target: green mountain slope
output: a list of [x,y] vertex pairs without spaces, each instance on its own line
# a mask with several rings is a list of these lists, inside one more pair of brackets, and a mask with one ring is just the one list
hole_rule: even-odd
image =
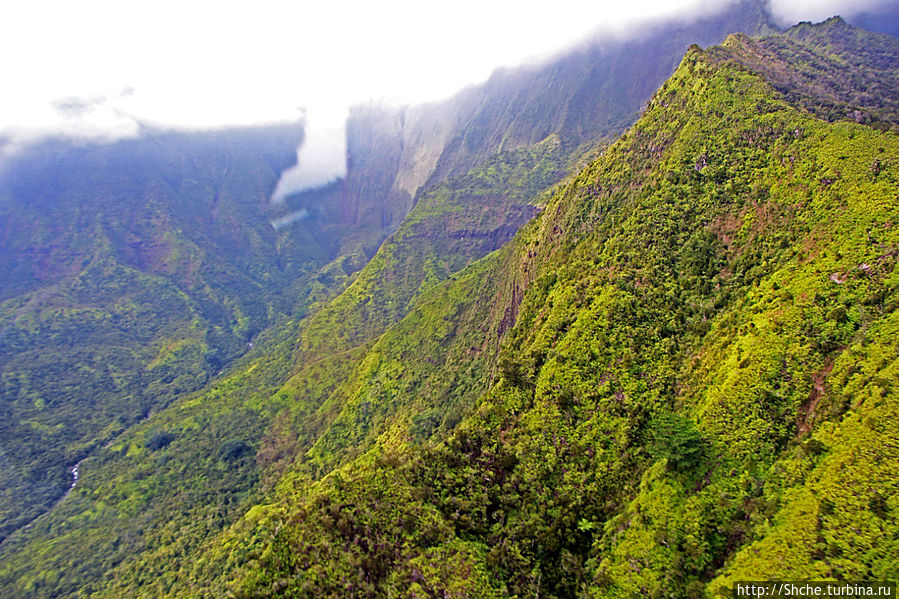
[[[72,482],[71,467],[139,421],[183,394],[198,390],[249,348],[257,334],[346,282],[348,274],[361,267],[361,260],[347,254],[326,273],[317,271],[358,244],[340,242],[354,225],[341,222],[339,215],[313,209],[303,221],[277,231],[271,225],[289,206],[272,206],[268,200],[282,171],[292,163],[302,130],[296,125],[194,134],[150,132],[137,139],[105,144],[80,144],[52,139],[5,158],[0,175],[0,448],[0,540],[56,503]],[[304,200],[321,204],[327,189]]]
[[[270,294],[257,297],[267,258],[248,258],[247,290],[270,320],[228,320],[241,346],[237,323],[276,322],[223,378],[194,394],[173,391],[169,406],[95,441],[75,489],[53,510],[0,545],[0,587],[4,596],[257,596],[459,594],[465,595],[694,594],[778,562],[788,544],[795,575],[890,576],[896,554],[887,541],[895,528],[889,428],[874,429],[871,418],[894,420],[895,347],[890,344],[895,298],[896,135],[877,132],[895,123],[895,41],[831,22],[758,41],[739,36],[705,52],[693,48],[632,131],[551,195],[543,193],[587,155],[594,129],[542,129],[546,113],[534,109],[532,122],[503,120],[531,102],[480,106],[483,146],[473,142],[478,124],[459,113],[451,129],[433,138],[413,113],[353,117],[347,181],[292,198],[260,220],[303,214],[277,235],[267,226],[263,246],[286,275]],[[411,208],[407,218],[355,279],[365,251]],[[346,283],[346,291],[302,321],[306,303]],[[440,161],[422,167],[404,154],[434,143]],[[861,438],[881,457],[877,471],[853,449]],[[857,539],[846,538],[844,512],[865,522]],[[583,105],[558,101],[576,121]],[[857,482],[873,471],[878,483],[860,490]],[[393,205],[398,180],[409,197]],[[174,346],[172,365],[190,366]]]
[[[383,276],[423,262],[441,270],[425,283],[425,289],[446,290],[449,273],[508,239],[533,210],[530,184],[542,190],[551,165],[558,164],[557,144],[546,143],[543,154],[519,152],[494,161],[459,186],[442,188],[439,202],[422,201],[416,209],[448,214],[445,219],[408,221],[341,297],[302,322],[287,322],[273,340],[255,339],[254,357],[199,394],[183,397],[129,431],[82,463],[82,476],[66,502],[25,532],[0,547],[3,557],[0,580],[6,593],[45,596],[109,588],[108,596],[130,595],[142,590],[151,594],[181,593],[197,563],[182,558],[192,551],[207,552],[196,547],[259,501],[294,462],[315,444],[318,457],[304,465],[304,472],[318,471],[349,460],[372,443],[396,414],[417,422],[421,439],[454,427],[484,387],[485,361],[471,358],[496,355],[496,347],[485,347],[477,332],[480,326],[499,326],[486,320],[496,309],[492,295],[461,313],[450,298],[468,299],[477,289],[494,290],[492,282],[505,268],[482,268],[476,276],[468,276],[466,287],[428,300],[430,309],[417,308],[404,328],[382,338],[360,365],[356,362],[372,344],[363,335],[377,336],[415,304],[419,286],[396,284]],[[397,396],[424,385],[440,396],[440,409],[424,415],[420,402],[409,404],[399,399],[390,410],[357,401],[354,385],[364,375],[372,378],[364,386],[364,394]],[[354,322],[333,321],[334,314],[355,314],[341,308],[341,300],[358,306],[357,289],[373,288],[379,300],[369,299],[373,309],[357,317],[373,328],[354,332]],[[457,234],[471,234],[470,228],[441,229],[440,224],[477,222],[489,232],[460,243]],[[449,346],[445,341],[451,330],[432,336],[434,323],[469,331]],[[420,334],[414,357],[395,353]],[[222,458],[232,446],[243,448],[236,460]],[[351,438],[336,434],[348,421],[355,432]],[[355,427],[358,416],[370,419],[368,427]],[[439,257],[456,262],[438,264]],[[402,250],[385,256],[394,246]],[[380,300],[396,297],[392,305]],[[444,377],[438,365],[447,364]]]
[[276,237],[261,210],[282,169],[288,167],[301,132],[295,128],[275,127],[263,130],[191,136],[160,134],[152,138],[91,147],[51,140],[5,160],[0,188],[0,377],[0,454],[4,459],[0,500],[0,539],[57,501],[72,480],[67,468],[142,417],[184,392],[199,388],[224,365],[245,351],[247,340],[271,322],[271,310],[278,310],[275,285],[281,280]]
[[863,30],[853,28],[840,18],[836,17],[817,25],[801,24],[791,29],[788,36],[775,36],[754,44],[742,37],[732,39],[727,51],[736,55],[742,64],[763,75],[790,101],[828,121],[848,119],[880,129],[897,131],[896,115],[899,111],[899,101],[893,92],[899,85],[899,76],[895,68],[895,44],[886,36],[873,37]]
[[[4,386],[6,413],[4,439],[26,439],[2,450],[9,465],[2,535],[22,525],[56,501],[70,480],[67,468],[148,413],[201,386],[240,353],[251,336],[307,302],[303,299],[314,289],[333,288],[363,264],[374,248],[419,200],[425,205],[386,247],[355,289],[308,327],[303,346],[329,345],[334,321],[352,338],[346,350],[363,348],[406,313],[421,285],[439,280],[506,242],[533,213],[536,195],[557,181],[588,143],[619,131],[692,39],[717,39],[732,29],[759,30],[767,21],[757,6],[747,4],[731,14],[688,26],[659,26],[645,41],[597,46],[542,66],[499,73],[486,85],[443,103],[400,110],[359,108],[348,123],[348,172],[346,180],[328,188],[293,196],[278,208],[264,205],[270,178],[287,165],[287,146],[295,142],[276,128],[260,137],[283,135],[275,152],[258,140],[251,150],[226,135],[188,136],[164,135],[97,148],[44,147],[9,170],[15,175],[6,187],[3,269],[6,325],[3,345],[10,360]],[[312,279],[309,275],[340,254],[348,257]],[[86,412],[78,397],[89,388],[96,408]],[[74,277],[91,281],[82,291],[68,289]],[[317,360],[318,350],[301,354],[300,363]],[[562,96],[547,97],[540,89],[566,90]],[[454,115],[445,130],[439,130],[447,113]],[[281,235],[271,232],[265,220],[272,220]],[[585,102],[600,112],[581,111]],[[616,93],[594,92],[597,85]]]
[[[897,574],[895,479],[897,248],[897,143],[895,135],[851,122],[827,123],[754,71],[750,57],[774,44],[797,45],[818,56],[848,33],[891,48],[897,42],[830,23],[818,26],[816,41],[803,37],[804,27],[759,43],[738,36],[707,52],[693,48],[631,131],[559,192],[513,244],[421,296],[411,314],[383,337],[359,363],[345,400],[356,420],[338,420],[278,487],[272,504],[251,510],[210,552],[199,580],[222,568],[213,556],[224,547],[225,571],[211,588],[249,596],[437,594],[573,596],[692,595],[725,590],[729,581],[755,577],[887,579]],[[421,371],[412,354],[428,357],[426,339],[433,336],[451,359],[456,344],[497,340],[506,314],[515,314],[515,327],[507,332],[487,390],[450,436],[424,436],[451,415],[429,382],[463,375],[465,362],[440,361],[420,385],[402,385]],[[324,464],[337,439],[359,448],[359,431],[398,403],[416,409],[396,411],[368,452],[321,479],[306,464]],[[445,317],[450,308],[462,316],[483,310],[477,333]],[[506,268],[491,282],[478,273]],[[814,106],[828,99],[804,96]]]
[[[737,27],[754,31],[770,29],[767,18],[758,5],[747,1],[731,12],[687,25],[664,23],[635,39],[624,42],[599,41],[542,65],[499,72],[483,86],[467,90],[445,102],[386,113],[386,124],[380,121],[385,109],[361,108],[351,121],[351,137],[365,131],[386,150],[381,160],[394,159],[397,146],[401,147],[396,178],[385,200],[385,211],[395,209],[398,192],[412,208],[395,233],[388,238],[349,289],[306,322],[298,344],[298,380],[303,379],[303,365],[314,364],[317,374],[328,364],[335,365],[325,387],[307,380],[296,394],[292,427],[281,428],[277,436],[295,437],[302,431],[325,430],[335,418],[344,423],[356,418],[343,390],[357,379],[338,376],[337,365],[367,349],[379,336],[408,313],[421,293],[473,261],[502,246],[546,201],[544,194],[603,140],[622,129],[633,116],[639,104],[674,67],[691,39],[718,40]],[[367,446],[345,441],[336,444],[356,455]],[[377,177],[370,185],[384,192],[383,180]],[[394,218],[384,211],[384,223]]]
[[296,334],[296,322],[289,321],[255,339],[257,347],[202,392],[184,395],[83,459],[78,483],[51,511],[7,538],[0,548],[0,592],[8,597],[48,597],[96,593],[118,577],[115,567],[141,554],[147,558],[143,568],[128,573],[147,587],[166,588],[167,580],[158,576],[158,570],[190,566],[187,556],[208,536],[216,533],[245,511],[247,506],[261,500],[259,472],[254,456],[272,414],[284,408],[285,398],[274,393],[289,375],[292,340]]

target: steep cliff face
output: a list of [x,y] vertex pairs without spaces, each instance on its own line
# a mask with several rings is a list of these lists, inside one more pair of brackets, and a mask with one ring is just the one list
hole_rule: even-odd
[[671,73],[692,40],[718,43],[731,31],[763,32],[772,28],[760,5],[745,1],[726,14],[685,24],[655,25],[629,41],[593,40],[584,47],[539,64],[499,70],[485,84],[471,87],[444,101],[402,108],[373,105],[358,107],[349,120],[349,167],[341,204],[357,229],[379,240],[388,235],[367,269],[344,295],[311,319],[298,347],[319,348],[301,355],[300,362],[318,357],[325,340],[339,338],[344,351],[371,341],[408,312],[410,302],[424,287],[447,278],[450,274],[503,245],[538,209],[541,194],[555,184],[592,150],[629,126],[654,89]]
[[397,176],[391,188],[389,198],[390,210],[388,216],[390,222],[399,223],[415,204],[417,193],[430,179],[446,147],[470,119],[478,104],[482,100],[484,93],[483,88],[471,88],[460,93],[447,101],[409,107],[405,110],[406,122],[403,131],[403,151]]
[[[365,189],[354,183],[348,187],[348,203],[355,205],[375,199],[374,205],[383,204],[383,225],[389,230],[396,227],[411,210],[423,189],[462,175],[494,154],[532,146],[554,135],[569,153],[582,144],[590,144],[618,135],[635,120],[641,106],[676,67],[690,43],[705,45],[720,43],[728,33],[741,32],[752,35],[775,30],[759,4],[742,1],[723,14],[684,23],[652,24],[625,42],[606,36],[588,41],[582,47],[537,64],[498,70],[483,84],[466,89],[447,100],[397,109],[370,106],[357,110],[350,120],[350,157],[369,153],[368,142],[386,149],[384,136],[377,140],[357,135],[356,131],[392,131],[389,148],[375,177],[380,181],[393,171],[394,179],[387,196],[373,188]],[[394,154],[398,143],[401,149],[399,162],[394,170]]]
[[344,184],[341,215],[345,222],[368,222],[386,230],[398,224],[389,218],[385,201],[401,169],[400,162],[403,148],[406,111],[400,108],[381,105],[360,105],[353,109],[347,121],[347,176]]
[[[404,107],[391,107],[381,104],[356,107],[348,122],[348,171],[343,200],[343,216],[366,222],[365,229],[380,229],[381,239],[394,230],[411,210],[423,189],[462,175],[494,154],[532,146],[552,135],[560,140],[567,151],[617,136],[635,121],[640,110],[658,86],[673,72],[689,45],[710,46],[721,42],[728,34],[740,32],[751,36],[775,32],[779,29],[760,3],[748,0],[736,3],[721,14],[682,22],[648,24],[625,41],[608,36],[588,40],[574,49],[532,65],[499,69],[485,83],[468,88],[446,100]],[[886,7],[879,12],[858,14],[860,23],[877,25],[873,30],[887,29],[896,10]]]

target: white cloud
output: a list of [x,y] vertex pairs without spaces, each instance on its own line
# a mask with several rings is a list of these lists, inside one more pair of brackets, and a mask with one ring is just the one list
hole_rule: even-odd
[[[333,0],[329,2],[166,0],[140,4],[115,0],[33,0],[0,4],[0,78],[5,93],[0,94],[0,134],[22,141],[50,131],[95,138],[136,135],[139,123],[184,128],[204,128],[299,119],[301,106],[313,106],[311,126],[327,128],[318,122],[323,112],[345,114],[347,105],[373,98],[414,103],[444,97],[466,85],[485,79],[495,67],[554,52],[599,30],[618,35],[646,19],[698,15],[724,9],[735,0],[556,0],[552,2],[520,0],[457,0],[450,2]],[[781,20],[821,19],[838,12],[849,14],[864,6],[884,4],[891,0],[771,0],[775,12]],[[60,110],[61,101],[85,104],[80,112]]]
[[303,208],[299,210],[270,221],[271,226],[276,230],[282,229],[294,223],[307,218],[309,215],[308,209]]
[[308,119],[303,142],[297,151],[297,165],[283,172],[272,197],[272,202],[279,202],[292,193],[325,185],[345,176],[347,147],[346,134],[346,111],[335,111],[327,107],[311,107],[307,113]]
[[[616,31],[648,17],[706,10],[710,0],[647,1],[626,3],[567,0],[540,2],[460,0],[436,4],[409,0],[306,2],[257,1],[252,3],[170,0],[139,4],[105,0],[36,0],[6,3],[0,9],[0,75],[5,91],[0,98],[0,131],[54,129],[71,130],[74,119],[52,108],[61,99],[102,97],[105,101],[89,114],[89,129],[107,124],[115,131],[122,131],[126,118],[178,127],[205,127],[296,119],[300,105],[341,106],[371,98],[418,101],[443,97],[470,83],[485,79],[494,67],[552,51],[597,29]],[[117,92],[128,87],[133,92],[122,96]],[[715,6],[726,4],[728,0],[711,0]]]

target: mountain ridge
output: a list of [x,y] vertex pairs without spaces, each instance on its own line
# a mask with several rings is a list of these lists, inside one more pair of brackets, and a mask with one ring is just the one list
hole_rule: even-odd
[[[551,135],[533,146],[507,150],[423,190],[408,217],[357,276],[334,263],[348,289],[307,320],[291,319],[212,387],[179,399],[92,457],[67,502],[37,524],[39,535],[17,537],[5,550],[0,580],[5,592],[47,596],[60,594],[194,596],[336,593],[365,596],[394,593],[609,595],[718,592],[740,573],[777,565],[778,538],[794,549],[788,565],[796,576],[840,562],[848,573],[860,572],[859,548],[844,536],[844,511],[863,521],[865,544],[877,539],[876,523],[893,527],[889,436],[866,425],[873,414],[886,423],[895,418],[895,349],[889,345],[895,310],[895,239],[889,195],[895,188],[896,139],[870,126],[894,121],[893,106],[831,100],[808,85],[793,97],[768,81],[756,58],[761,52],[789,66],[790,32],[767,40],[731,37],[719,48],[690,48],[673,77],[654,94],[642,118],[620,140],[588,159]],[[883,453],[874,490],[843,481],[873,507],[861,510],[829,480],[842,480],[835,464],[851,464],[853,474],[870,468],[851,453],[858,434]],[[351,193],[384,194],[397,154],[395,122],[360,145],[393,148],[381,157],[388,175]],[[889,577],[890,549],[875,552],[876,574]],[[829,36],[866,35],[831,25],[811,26]],[[823,51],[806,37],[794,43],[813,54]],[[856,122],[856,109],[877,116],[865,126]],[[556,185],[568,169],[585,161],[587,166]],[[91,560],[64,547],[91,548]],[[347,202],[345,188],[326,191]],[[833,505],[808,499],[821,492]],[[799,521],[801,539],[789,532]]]
[[[642,119],[616,144],[557,193],[542,214],[502,253],[515,265],[501,289],[527,288],[504,298],[517,308],[516,324],[500,353],[492,382],[472,414],[440,443],[416,445],[414,418],[397,417],[368,452],[312,485],[286,478],[280,502],[255,511],[226,544],[249,561],[229,588],[240,596],[328,592],[378,596],[401,592],[485,595],[624,596],[634,593],[698,596],[707,585],[715,594],[759,570],[794,576],[846,576],[869,564],[873,576],[888,576],[895,556],[878,525],[896,527],[886,503],[894,481],[886,472],[897,459],[887,436],[872,443],[883,455],[875,477],[840,479],[839,460],[862,473],[869,462],[853,454],[851,436],[866,427],[841,405],[876,411],[884,423],[894,421],[896,395],[887,381],[898,358],[886,340],[895,321],[893,230],[895,176],[870,165],[896,155],[895,137],[852,123],[825,124],[800,105],[791,106],[765,81],[745,67],[738,52],[721,61],[727,45],[707,52],[691,48],[674,77],[658,91]],[[840,366],[843,377],[853,370],[843,345],[879,375],[854,382],[874,403],[848,399],[824,381]],[[807,492],[797,504],[792,486],[821,485],[819,463],[852,491],[830,482],[826,496],[850,517],[822,503],[817,522]],[[829,412],[801,443],[794,440],[796,428],[821,406],[821,388],[831,398]],[[854,517],[865,523],[865,540],[856,545],[841,525]],[[846,503],[852,493],[865,493],[884,517]],[[816,521],[830,541],[789,537],[792,525],[813,533]],[[787,562],[776,559],[786,538],[791,552]],[[780,468],[799,468],[794,478],[783,478]],[[837,560],[817,543],[832,542]],[[345,426],[334,434],[353,435]]]

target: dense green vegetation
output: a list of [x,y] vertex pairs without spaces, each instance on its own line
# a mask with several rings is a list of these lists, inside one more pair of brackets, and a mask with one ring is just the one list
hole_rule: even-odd
[[[896,136],[899,42],[831,21],[758,40],[739,35],[708,51],[693,47],[623,138],[593,153],[553,133],[454,173],[471,156],[448,154],[454,166],[419,194],[415,208],[355,277],[378,227],[333,235],[347,196],[337,187],[289,198],[277,215],[306,211],[297,228],[267,238],[281,270],[297,274],[253,300],[228,297],[220,325],[176,271],[141,269],[100,258],[61,280],[55,292],[12,298],[0,306],[11,351],[2,387],[39,443],[55,433],[39,417],[52,397],[29,367],[73,390],[91,378],[123,381],[115,393],[140,422],[95,410],[76,416],[101,431],[36,460],[84,460],[78,485],[54,509],[0,544],[0,595],[35,597],[336,596],[728,596],[731,581],[753,579],[896,579],[898,559],[899,369],[899,140]],[[256,347],[204,388],[218,336],[243,344],[267,322],[276,323],[252,339]],[[28,333],[62,346],[75,336],[81,370],[68,374],[29,349]],[[135,342],[141,350],[107,352],[89,336],[93,322],[127,322],[119,346]],[[64,305],[100,272],[102,285],[122,281],[106,304]],[[313,248],[305,266],[286,266],[301,246]],[[587,163],[578,173],[554,185],[571,167]],[[250,282],[269,279],[254,269]]]
[[839,18],[835,17],[819,25],[804,23],[793,28],[788,36],[773,36],[755,43],[744,36],[732,36],[722,54],[723,59],[736,55],[743,64],[766,77],[776,89],[793,103],[827,121],[850,120],[880,129],[897,131],[896,115],[899,111],[899,101],[894,92],[899,84],[899,76],[895,69],[895,44],[889,36],[873,36],[867,32],[851,27]]
[[[318,472],[363,452],[397,413],[416,422],[421,439],[453,427],[484,387],[484,364],[471,355],[495,356],[495,349],[483,347],[478,320],[495,310],[493,293],[466,315],[457,308],[478,289],[492,290],[501,267],[482,267],[463,289],[447,288],[449,274],[507,241],[523,221],[534,214],[540,191],[553,184],[569,166],[558,140],[550,139],[532,149],[503,153],[465,176],[424,195],[409,220],[386,243],[345,292],[304,321],[289,321],[255,342],[254,358],[202,393],[184,398],[135,427],[83,464],[84,475],[65,505],[38,522],[25,536],[6,545],[8,568],[0,576],[41,597],[69,591],[104,577],[113,586],[112,596],[134,594],[137,588],[154,588],[159,595],[189,574],[188,565],[173,562],[262,498],[294,461],[301,446],[308,449],[332,423],[334,432],[348,426],[357,430],[352,439],[333,433],[317,441],[318,457],[305,467]],[[380,340],[359,368],[354,363],[386,329],[413,309],[415,299],[431,287],[444,293],[428,300],[429,310],[418,307],[403,327]],[[346,403],[354,383],[365,371],[372,375],[364,393],[397,398],[389,409],[363,401]],[[404,394],[425,384],[441,395],[441,407],[428,414],[420,402],[406,403]],[[339,260],[314,277],[310,288],[348,281]],[[224,470],[219,454],[227,440],[250,449]],[[456,343],[455,353],[446,355],[448,330],[435,336],[437,325],[467,331],[467,344]],[[315,209],[312,197],[288,197],[286,210]],[[436,364],[446,362],[445,376],[434,378]],[[418,339],[414,355],[406,349],[412,337]],[[218,515],[213,520],[196,516],[209,511]],[[60,537],[49,549],[42,539]],[[354,426],[365,418],[371,426]],[[185,532],[183,537],[171,534],[172,529]],[[148,570],[147,559],[158,565]]]
[[266,200],[278,177],[278,169],[288,165],[300,132],[276,128],[266,131],[191,137],[161,134],[154,139],[84,147],[53,140],[5,160],[0,187],[0,393],[0,448],[6,466],[0,474],[0,539],[52,505],[70,484],[69,467],[149,413],[185,392],[199,388],[224,365],[243,352],[249,339],[268,324],[274,295],[263,290],[276,273],[275,240],[264,217],[252,207]]
[[[441,103],[426,107],[357,109],[348,123],[347,179],[327,188],[288,197],[281,205],[266,202],[279,172],[290,163],[299,132],[287,127],[187,135],[149,131],[139,139],[98,145],[51,140],[2,165],[0,191],[0,357],[0,440],[0,489],[0,539],[53,506],[71,480],[68,469],[182,394],[200,390],[237,358],[260,331],[306,314],[308,306],[346,284],[414,205],[422,205],[415,219],[383,249],[359,285],[309,326],[302,339],[299,369],[328,353],[326,363],[316,367],[322,379],[337,381],[317,388],[308,401],[321,403],[340,380],[344,352],[359,352],[406,313],[419,292],[508,241],[533,214],[539,193],[558,180],[576,158],[633,121],[638,106],[671,71],[690,40],[715,41],[731,30],[762,31],[768,20],[759,7],[749,2],[725,16],[657,27],[645,38],[561,57],[542,67],[499,72],[489,83]],[[314,425],[302,425],[314,432],[323,429],[338,410],[331,401]],[[332,337],[343,338],[343,349],[330,356]],[[305,407],[278,422],[303,418]],[[423,154],[434,154],[430,164],[416,162]],[[298,426],[282,426],[290,437]]]
[[[138,570],[128,570],[126,575],[143,584],[165,584],[157,572],[177,564],[207,536],[218,531],[258,498],[259,478],[255,455],[270,414],[282,408],[285,400],[273,393],[290,372],[290,343],[296,333],[296,324],[288,322],[257,340],[257,347],[233,369],[205,390],[180,399],[171,407],[151,416],[81,462],[81,476],[71,493],[49,514],[36,520],[28,529],[9,537],[3,545],[3,594],[15,596],[46,596],[95,592],[110,582],[114,566],[140,554],[148,557]],[[20,571],[21,565],[35,559],[41,566]],[[37,555],[32,555],[26,543],[36,540]],[[19,571],[13,580],[9,578],[10,571]]]
[[361,268],[360,244],[339,243],[349,226],[336,215],[318,210],[302,221],[276,231],[269,223],[299,202],[322,202],[332,190],[323,190],[273,207],[268,201],[282,170],[291,164],[302,132],[296,125],[202,134],[154,133],[140,139],[85,146],[52,139],[4,160],[0,181],[0,385],[0,541],[56,503],[72,481],[69,469],[141,420],[183,395],[200,389],[247,350],[259,333],[343,286],[351,273]]
[[[694,48],[633,129],[559,193],[514,244],[422,297],[415,310],[365,355],[343,406],[368,401],[367,414],[382,414],[403,397],[421,397],[421,418],[395,417],[369,451],[322,478],[301,475],[309,462],[319,465],[340,439],[355,448],[368,425],[360,419],[330,428],[273,495],[274,503],[253,510],[221,541],[238,573],[223,576],[220,583],[240,596],[388,595],[696,596],[727,591],[730,581],[749,578],[886,579],[896,576],[896,401],[897,163],[899,148],[895,135],[850,122],[828,124],[792,104],[727,50],[750,41],[737,38],[706,54]],[[465,346],[467,330],[449,331],[440,316],[459,296],[471,298],[457,309],[462,315],[486,303],[482,284],[472,297],[464,284],[499,261],[511,267],[494,285],[498,296],[525,286],[514,327],[505,338],[491,387],[450,435],[424,436],[453,412],[429,388],[399,385],[371,394],[371,381],[387,381],[396,368],[384,355],[394,334],[409,341],[392,351],[416,351],[429,320],[450,354],[457,338]],[[829,37],[843,35],[842,23],[820,27]],[[480,338],[491,339],[501,328],[481,327]],[[503,302],[486,322],[501,323]]]

